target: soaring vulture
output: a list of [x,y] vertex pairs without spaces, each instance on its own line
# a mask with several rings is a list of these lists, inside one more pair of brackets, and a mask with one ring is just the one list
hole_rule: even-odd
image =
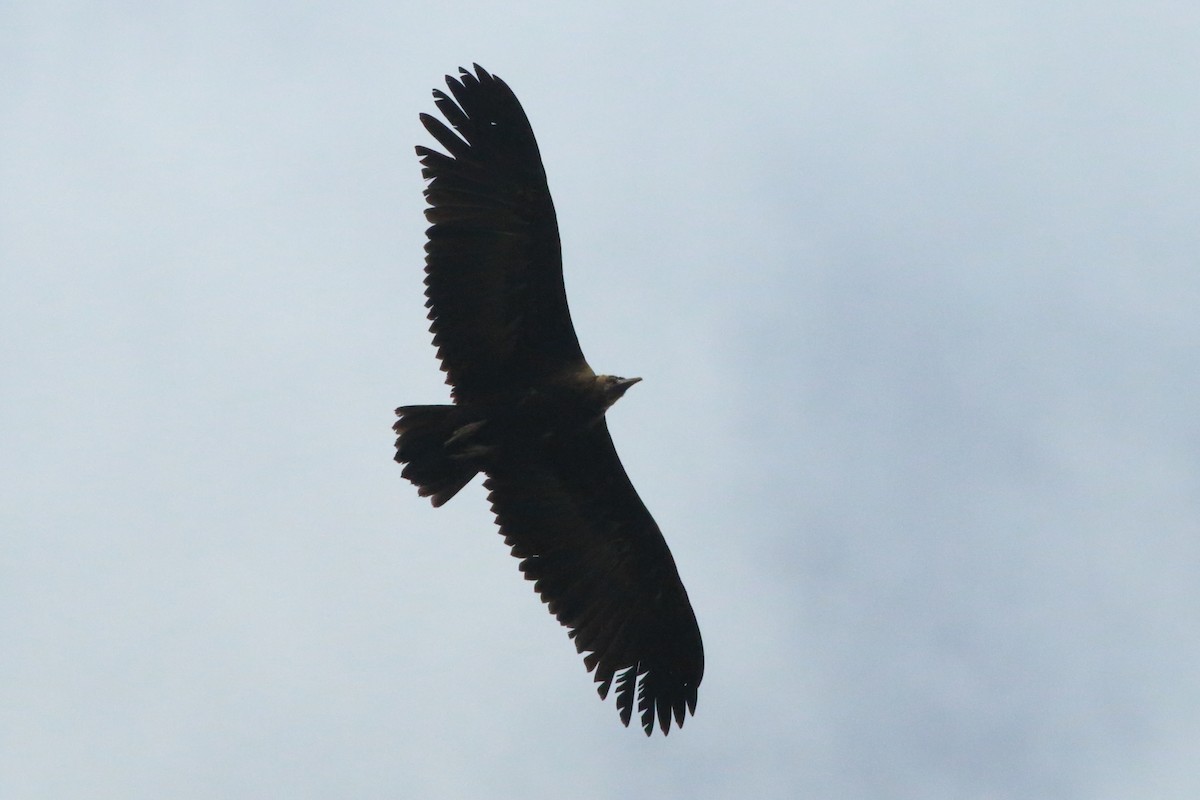
[[627,727],[636,703],[643,729],[649,736],[657,719],[664,734],[694,711],[704,667],[703,647],[696,619],[665,539],[623,469],[606,424],[605,411],[640,379],[597,375],[583,358],[565,297],[557,219],[530,121],[505,82],[476,66],[446,80],[451,95],[434,90],[435,104],[450,126],[424,113],[420,121],[447,153],[418,146],[427,202],[426,295],[433,340],[455,404],[398,407],[396,460],[404,465],[403,473],[435,507],[444,504],[480,471],[502,536],[551,613],[568,629],[604,699],[615,682],[617,709]]

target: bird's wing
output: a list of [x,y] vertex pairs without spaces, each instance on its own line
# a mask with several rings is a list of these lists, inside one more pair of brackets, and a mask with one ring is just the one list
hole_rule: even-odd
[[656,717],[663,732],[669,732],[671,717],[682,727],[686,710],[693,712],[704,667],[703,647],[696,619],[671,554],[658,527],[637,494],[619,460],[603,418],[580,436],[530,446],[525,452],[508,454],[489,467],[486,488],[502,534],[525,574],[557,619],[569,629],[579,652],[589,652],[584,661],[604,699],[615,679],[617,707],[626,726],[636,702],[643,728],[649,736]]
[[542,163],[531,126],[515,95],[503,81],[475,65],[475,74],[462,69],[459,78],[446,77],[451,96],[435,89],[435,103],[454,131],[437,119],[422,113],[421,122],[449,154],[418,146],[427,197],[426,293],[431,328],[440,361],[458,400],[477,400],[534,385],[566,368],[578,368],[584,361],[569,314],[563,281],[559,233]]

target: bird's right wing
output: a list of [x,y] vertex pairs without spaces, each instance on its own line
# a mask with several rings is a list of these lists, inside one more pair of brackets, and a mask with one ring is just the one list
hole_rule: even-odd
[[486,487],[502,533],[525,574],[557,619],[569,629],[589,671],[594,671],[602,699],[615,681],[617,704],[622,721],[628,726],[635,705],[647,735],[657,722],[665,734],[673,719],[682,726],[687,711],[694,712],[704,668],[703,646],[696,618],[665,539],[632,485],[618,457],[603,419],[578,436],[535,443],[522,452],[510,452],[489,466]]
[[585,364],[569,314],[563,281],[557,222],[540,155],[529,121],[515,95],[504,82],[476,65],[474,74],[464,69],[458,78],[446,77],[451,96],[435,89],[435,103],[452,128],[424,113],[420,120],[448,154],[417,146],[427,184],[427,199],[426,294],[435,346],[456,399],[473,401],[533,386],[567,369],[576,369]]

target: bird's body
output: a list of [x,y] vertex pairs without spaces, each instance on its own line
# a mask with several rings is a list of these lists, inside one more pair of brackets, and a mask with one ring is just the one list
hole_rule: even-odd
[[[587,366],[550,377],[538,385],[484,400],[447,405],[398,407],[399,419],[393,429],[398,433],[423,432],[434,436],[401,436],[397,441],[397,460],[407,464],[403,474],[418,486],[419,495],[431,497],[435,507],[444,504],[476,474],[519,456],[527,459],[539,452],[544,460],[569,447],[583,434],[602,422],[606,410],[630,386],[639,380],[597,376]],[[443,475],[421,475],[421,469],[441,466]],[[420,452],[428,444],[428,452]]]
[[647,734],[657,720],[664,733],[695,707],[697,688],[703,675],[703,649],[695,617],[665,540],[628,479],[608,432],[604,414],[637,380],[595,374],[582,355],[567,308],[556,220],[539,154],[528,120],[509,87],[478,67],[446,81],[454,99],[435,90],[436,103],[458,135],[431,116],[421,120],[450,155],[418,147],[428,184],[426,290],[434,341],[454,397],[454,405],[403,406],[397,410],[397,459],[421,494],[440,507],[481,471],[502,534],[552,613],[568,627],[604,698],[615,680],[621,719],[628,725],[635,703]]

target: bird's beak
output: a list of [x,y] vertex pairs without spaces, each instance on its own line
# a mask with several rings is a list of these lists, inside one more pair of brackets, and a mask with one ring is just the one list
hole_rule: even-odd
[[633,385],[641,381],[641,377],[636,377],[632,378],[625,378],[618,381],[617,386],[624,392]]

